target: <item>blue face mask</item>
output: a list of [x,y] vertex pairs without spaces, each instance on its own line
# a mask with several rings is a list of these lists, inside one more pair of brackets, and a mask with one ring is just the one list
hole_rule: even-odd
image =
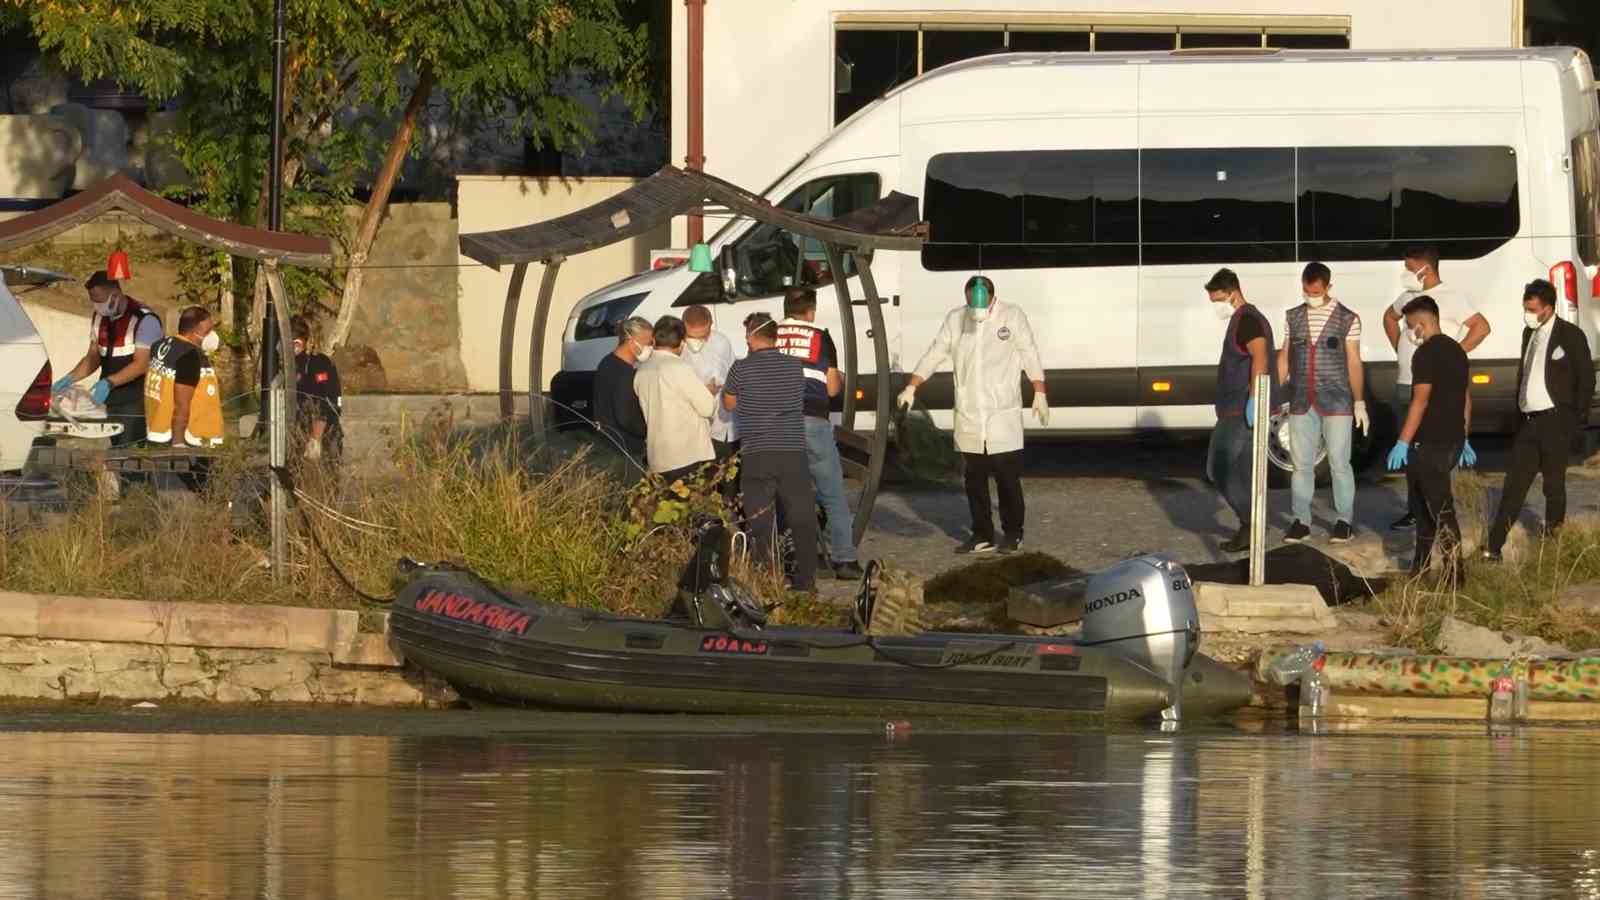
[[969,306],[974,309],[987,309],[992,301],[987,284],[982,281],[977,281],[969,292]]

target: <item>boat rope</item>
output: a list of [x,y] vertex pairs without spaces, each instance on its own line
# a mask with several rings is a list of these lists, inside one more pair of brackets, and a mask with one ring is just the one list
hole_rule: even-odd
[[[339,581],[350,591],[364,602],[377,605],[388,605],[394,601],[395,596],[381,597],[370,594],[364,591],[343,571],[321,540],[304,504],[297,504],[296,508],[312,544]],[[270,466],[269,468],[287,491],[298,496],[292,475],[286,467]]]

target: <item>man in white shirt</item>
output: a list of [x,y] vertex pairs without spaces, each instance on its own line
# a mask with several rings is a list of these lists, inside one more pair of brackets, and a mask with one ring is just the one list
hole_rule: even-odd
[[704,305],[693,305],[685,310],[683,318],[686,334],[683,358],[689,362],[701,380],[717,392],[717,413],[711,424],[711,436],[716,459],[723,460],[738,450],[737,429],[734,414],[724,408],[720,400],[721,389],[737,356],[732,341],[715,328],[711,312]]
[[[1418,345],[1409,335],[1404,335],[1402,310],[1412,300],[1425,294],[1434,300],[1439,308],[1440,331],[1457,342],[1468,355],[1490,334],[1490,326],[1467,293],[1455,291],[1442,281],[1439,250],[1432,245],[1407,248],[1404,259],[1403,292],[1384,313],[1384,328],[1390,344],[1396,350],[1398,366],[1394,409],[1398,428],[1403,428],[1412,395],[1412,359]],[[1394,530],[1409,530],[1415,526],[1415,518],[1408,512],[1390,526]],[[1462,452],[1462,465],[1473,466],[1477,458],[1468,441]]]
[[646,434],[648,466],[651,472],[662,476],[668,483],[695,474],[703,464],[715,458],[710,435],[711,422],[716,406],[717,396],[681,355],[686,338],[684,322],[676,317],[664,316],[654,326],[654,353],[635,371],[634,386],[647,425]]

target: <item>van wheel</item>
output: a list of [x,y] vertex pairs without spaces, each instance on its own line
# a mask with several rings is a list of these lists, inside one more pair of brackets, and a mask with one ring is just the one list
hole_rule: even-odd
[[[1351,461],[1355,476],[1359,478],[1375,469],[1381,462],[1384,453],[1392,446],[1394,439],[1394,416],[1389,406],[1369,402],[1370,432],[1364,436],[1359,430],[1352,434]],[[1274,488],[1287,488],[1295,468],[1289,449],[1288,416],[1274,416],[1272,420],[1273,431],[1269,439],[1269,458],[1272,463],[1270,486]],[[1316,484],[1320,487],[1331,485],[1331,473],[1325,450],[1319,452],[1316,464]]]

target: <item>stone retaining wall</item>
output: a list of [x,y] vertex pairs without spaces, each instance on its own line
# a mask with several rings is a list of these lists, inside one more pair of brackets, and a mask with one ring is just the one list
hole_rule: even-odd
[[280,607],[169,603],[0,592],[0,698],[78,700],[108,699],[143,700],[178,699],[223,702],[354,703],[394,706],[439,705],[456,699],[447,686],[406,666],[388,642],[386,615],[380,631],[360,631],[360,616],[356,611]]

